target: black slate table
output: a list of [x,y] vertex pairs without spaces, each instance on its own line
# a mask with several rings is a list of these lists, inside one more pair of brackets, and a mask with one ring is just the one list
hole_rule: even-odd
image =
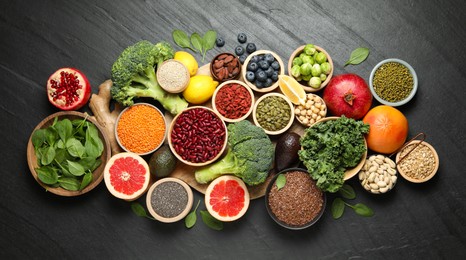
[[[466,191],[465,186],[466,130],[466,75],[464,67],[466,58],[466,5],[462,0],[444,1],[249,1],[82,1],[19,1],[5,0],[0,2],[0,29],[1,142],[0,258],[5,259],[51,258],[56,259],[189,259],[346,259],[350,258],[379,259],[460,259],[466,257]],[[335,62],[335,74],[356,73],[368,80],[371,69],[381,60],[393,57],[405,60],[414,67],[419,78],[419,91],[410,103],[399,108],[409,120],[409,137],[421,132],[427,133],[427,141],[437,149],[441,162],[437,175],[425,184],[413,184],[401,179],[390,193],[382,196],[370,195],[362,189],[355,178],[348,182],[356,189],[357,197],[354,203],[361,202],[373,208],[376,214],[370,218],[360,217],[348,209],[340,220],[333,220],[328,206],[321,220],[314,227],[301,231],[285,230],[272,221],[267,214],[263,199],[253,200],[246,215],[238,221],[226,224],[223,231],[211,230],[200,221],[189,231],[182,223],[164,224],[138,217],[130,210],[130,204],[112,197],[103,183],[86,195],[72,198],[61,197],[45,192],[31,176],[26,162],[26,145],[32,130],[43,118],[57,111],[46,99],[45,83],[49,75],[60,67],[71,66],[81,69],[89,77],[94,93],[100,83],[109,78],[111,65],[124,48],[142,39],[154,42],[165,40],[174,45],[171,34],[175,28],[191,32],[204,32],[213,28],[226,40],[226,46],[207,52],[206,63],[218,52],[235,50],[237,33],[243,32],[261,49],[273,50],[286,61],[297,46],[310,42],[325,47]],[[356,66],[343,66],[351,51],[360,46],[368,47],[371,52],[367,60]],[[195,200],[202,199],[202,194],[195,192]],[[335,197],[329,194],[329,203]],[[87,106],[80,111],[90,111]]]

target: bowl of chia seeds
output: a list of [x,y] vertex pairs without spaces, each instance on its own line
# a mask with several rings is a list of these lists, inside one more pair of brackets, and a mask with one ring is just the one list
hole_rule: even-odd
[[415,71],[411,65],[401,59],[391,58],[390,59],[386,59],[378,63],[373,69],[370,75],[369,82],[370,91],[376,100],[382,104],[394,107],[403,105],[410,101],[413,98],[417,91],[418,85],[418,79]]

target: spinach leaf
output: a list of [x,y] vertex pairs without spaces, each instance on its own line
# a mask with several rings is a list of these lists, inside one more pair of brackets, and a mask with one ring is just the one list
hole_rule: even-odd
[[217,35],[216,31],[212,30],[210,30],[206,32],[203,37],[203,56],[202,60],[203,62],[207,51],[214,48],[217,36]]
[[83,157],[85,153],[85,148],[80,141],[75,138],[69,138],[66,142],[65,144],[66,148],[70,154],[71,155],[75,157],[83,158]]
[[41,165],[48,165],[53,162],[54,159],[56,155],[55,149],[51,146],[47,146],[43,151],[43,153],[41,157]]
[[194,51],[195,51],[191,46],[190,40],[189,39],[187,35],[184,31],[176,29],[172,32],[172,36],[175,43],[180,47],[184,48],[188,48]]
[[92,124],[88,124],[88,126],[86,130],[85,139],[85,144],[84,144],[86,155],[92,157],[100,157],[102,153],[104,148],[102,140],[99,137],[97,128]]
[[37,174],[40,181],[46,184],[51,185],[57,183],[58,179],[58,175],[56,170],[53,168],[49,166],[43,166],[35,169]]
[[331,210],[333,218],[335,219],[339,219],[343,214],[345,209],[345,205],[344,201],[340,198],[335,198],[332,204]]
[[47,143],[49,146],[53,146],[57,140],[58,138],[58,134],[56,130],[52,127],[48,127],[45,132]]
[[80,191],[84,189],[86,187],[92,182],[93,178],[92,172],[88,172],[84,175],[79,188]]
[[196,212],[200,203],[200,200],[199,200],[194,210],[187,215],[185,219],[185,225],[188,229],[193,227],[195,224],[197,220],[197,217]]
[[60,138],[63,142],[66,142],[67,139],[72,136],[73,132],[73,127],[72,122],[68,119],[65,118],[65,119],[58,121],[54,126],[54,128],[57,132]]
[[142,205],[137,202],[133,202],[131,205],[131,208],[132,210],[137,216],[142,217],[148,218],[154,220],[156,220],[155,219],[149,216],[146,212],[146,211]]
[[41,147],[44,143],[46,143],[47,138],[46,137],[46,129],[39,129],[35,130],[31,138],[32,143],[35,149],[37,149]]
[[346,184],[345,184],[339,189],[338,193],[344,198],[349,199],[355,199],[356,195],[354,190],[350,185]]
[[85,173],[85,169],[84,168],[80,163],[68,160],[67,159],[68,170],[72,175],[77,176],[81,176]]
[[191,33],[191,43],[196,51],[202,53],[203,47],[204,45],[202,37],[197,33],[193,33],[192,35]]
[[344,66],[346,66],[350,64],[352,65],[356,65],[361,63],[362,62],[368,57],[369,53],[369,49],[364,47],[359,47],[361,48],[358,48],[353,51],[352,52],[349,59],[346,62]]
[[200,213],[203,221],[209,228],[220,231],[221,230],[223,230],[223,222],[220,221],[214,218],[209,212],[205,210],[201,210]]
[[80,181],[75,178],[66,177],[62,177],[58,179],[59,186],[67,190],[72,191],[78,191],[80,186]]
[[286,176],[283,174],[279,174],[276,180],[277,191],[278,190],[279,190],[285,186],[286,182]]
[[360,203],[356,203],[358,204],[352,205],[346,204],[349,206],[355,211],[358,215],[366,217],[370,217],[374,215],[374,214],[373,210],[364,204]]

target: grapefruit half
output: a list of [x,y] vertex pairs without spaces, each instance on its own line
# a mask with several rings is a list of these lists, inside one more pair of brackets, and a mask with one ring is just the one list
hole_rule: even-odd
[[248,208],[250,200],[249,193],[245,184],[242,180],[234,176],[228,175],[224,175],[217,178],[210,183],[206,190],[205,197],[205,202],[207,210],[212,216],[221,221],[226,222],[233,221],[238,219],[245,214]]
[[112,156],[106,165],[104,172],[104,180],[107,188],[111,194],[118,198],[129,201],[132,201],[140,197],[148,188],[150,177],[150,171],[147,162],[140,156],[134,153],[124,152]]

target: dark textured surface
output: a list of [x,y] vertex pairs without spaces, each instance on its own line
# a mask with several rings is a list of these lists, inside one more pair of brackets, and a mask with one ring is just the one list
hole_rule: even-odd
[[[466,58],[466,6],[463,0],[445,1],[299,1],[295,3],[287,1],[158,1],[5,1],[0,2],[0,84],[2,90],[0,108],[1,122],[1,148],[0,255],[1,259],[52,258],[97,258],[126,259],[153,258],[304,259],[314,258],[329,259],[363,258],[368,259],[400,258],[457,259],[466,257],[466,193],[465,189],[466,125],[466,75],[464,67]],[[287,231],[276,224],[268,217],[263,199],[253,200],[247,214],[237,222],[226,224],[223,231],[212,231],[199,220],[193,229],[187,230],[182,222],[174,224],[162,224],[135,216],[127,203],[113,198],[103,184],[82,197],[65,198],[46,193],[31,176],[26,161],[26,145],[33,128],[44,118],[57,110],[48,103],[45,92],[45,83],[49,75],[60,67],[69,66],[81,69],[89,78],[95,93],[98,85],[110,76],[110,68],[114,60],[125,47],[141,39],[155,41],[166,40],[173,44],[171,33],[176,27],[192,33],[215,29],[226,41],[225,47],[207,52],[206,63],[219,51],[234,51],[237,33],[242,32],[261,49],[272,49],[286,61],[296,47],[309,41],[324,47],[334,59],[336,74],[354,72],[368,80],[371,69],[382,59],[394,57],[405,60],[414,67],[419,78],[419,92],[409,104],[399,108],[409,120],[411,137],[421,131],[427,134],[427,141],[437,149],[441,162],[437,176],[426,184],[414,185],[400,179],[393,191],[384,196],[367,195],[354,178],[350,183],[356,188],[357,200],[371,206],[376,214],[371,218],[361,218],[348,209],[340,220],[332,220],[329,206],[319,223],[304,231]],[[369,58],[358,66],[343,66],[351,51],[358,46],[368,46],[371,51]],[[195,202],[203,197],[195,191]]]

